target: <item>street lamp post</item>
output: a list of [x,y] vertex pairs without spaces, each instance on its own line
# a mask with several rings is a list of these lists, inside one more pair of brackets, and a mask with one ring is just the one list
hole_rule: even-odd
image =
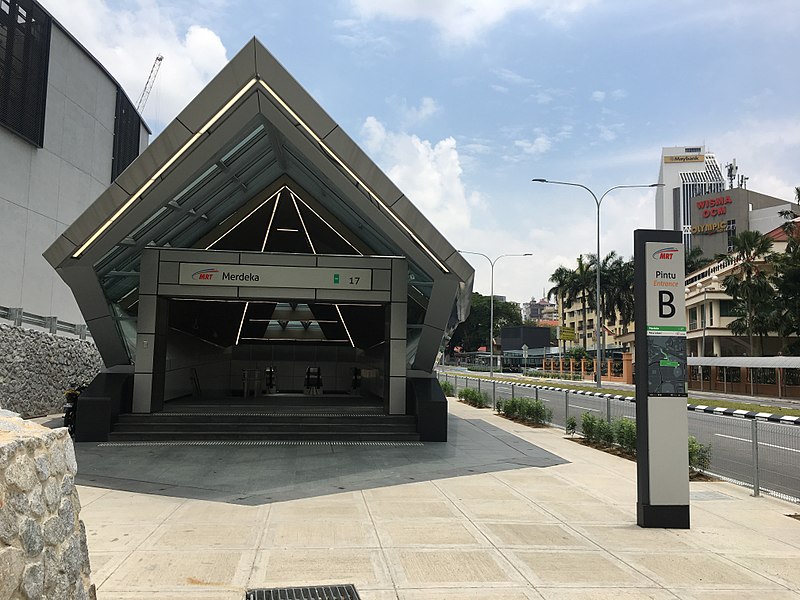
[[620,185],[611,187],[602,194],[599,199],[593,191],[583,184],[571,182],[554,181],[541,178],[533,178],[532,182],[571,186],[583,188],[590,193],[596,204],[597,214],[596,225],[597,229],[596,236],[596,283],[595,298],[596,302],[595,335],[596,357],[597,364],[596,373],[596,384],[597,388],[602,388],[602,373],[603,347],[601,344],[601,325],[602,313],[600,301],[600,265],[601,261],[600,250],[600,212],[601,204],[606,195],[612,191],[617,189],[630,188],[644,188],[661,187],[665,184]]
[[[470,254],[482,256],[490,263],[491,270],[490,291],[490,324],[489,337],[490,359],[490,377],[493,381],[494,371],[493,337],[494,309],[493,311],[494,299],[494,267],[497,261],[505,257],[513,257],[532,256],[532,253],[516,254],[503,254],[497,257],[493,260],[485,254],[479,252],[459,250],[458,252],[462,254]],[[495,409],[495,387],[493,384],[492,389],[492,408]]]

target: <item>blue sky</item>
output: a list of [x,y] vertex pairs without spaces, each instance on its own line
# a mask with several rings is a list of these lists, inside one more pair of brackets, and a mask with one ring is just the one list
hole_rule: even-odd
[[[135,101],[143,87],[157,52],[166,57],[144,114],[156,134],[251,37],[255,35],[385,171],[457,248],[495,255],[532,252],[533,258],[502,258],[495,270],[495,292],[518,302],[541,296],[554,269],[595,248],[595,204],[584,190],[530,183],[533,177],[584,183],[599,194],[614,185],[656,182],[661,146],[706,144],[722,165],[735,158],[751,189],[789,199],[800,182],[800,7],[797,0],[670,0],[296,0],[290,1],[212,0],[40,0],[109,69]],[[631,255],[633,229],[654,226],[653,191],[633,189],[609,194],[602,206],[601,251]],[[469,257],[476,268],[476,291],[489,293],[489,267],[485,258]]]

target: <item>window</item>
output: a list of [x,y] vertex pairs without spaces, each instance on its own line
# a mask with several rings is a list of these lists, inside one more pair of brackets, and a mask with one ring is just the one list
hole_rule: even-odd
[[736,234],[736,220],[727,220],[727,252],[732,252],[734,248],[733,247],[733,238]]
[[735,308],[733,300],[721,300],[720,303],[719,317],[732,317],[736,316],[734,308]]
[[689,330],[693,330],[697,329],[697,308],[691,308],[689,311]]
[[141,124],[141,120],[136,110],[121,88],[117,87],[117,93],[114,132],[114,141],[111,179],[112,183],[139,154]]
[[39,147],[44,144],[44,125],[51,26],[51,19],[33,0],[0,0],[0,123],[20,136]]

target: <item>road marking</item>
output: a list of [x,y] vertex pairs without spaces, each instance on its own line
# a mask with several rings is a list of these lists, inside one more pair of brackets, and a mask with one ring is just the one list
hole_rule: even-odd
[[[764,442],[758,442],[759,445],[773,448],[786,450],[797,453],[800,453],[800,449],[790,448]],[[716,436],[730,439],[749,443],[753,443],[751,439],[743,438],[721,434],[713,434]]]
[[586,411],[593,412],[600,412],[600,410],[598,409],[591,408],[585,407],[578,405],[570,404],[569,406],[574,408],[578,408]]

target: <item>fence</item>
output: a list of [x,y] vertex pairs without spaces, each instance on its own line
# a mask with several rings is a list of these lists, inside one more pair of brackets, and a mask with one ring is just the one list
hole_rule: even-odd
[[10,321],[15,326],[20,327],[24,324],[32,325],[48,331],[52,334],[56,334],[62,332],[74,335],[80,339],[84,340],[91,335],[86,324],[76,324],[69,322],[59,320],[56,316],[43,316],[26,312],[21,307],[6,307],[0,306],[0,319],[4,319]]
[[[708,472],[725,480],[752,488],[756,497],[762,492],[795,502],[800,502],[800,426],[769,422],[757,419],[710,414],[691,410],[688,415],[689,433],[701,443],[711,445],[711,462]],[[636,407],[634,397],[568,390],[550,386],[494,381],[474,376],[465,376],[438,372],[436,377],[453,384],[456,396],[459,389],[470,387],[486,392],[495,402],[517,397],[537,398],[553,411],[552,425],[565,429],[567,420],[572,415],[580,425],[582,414],[588,412],[610,421],[619,418],[636,419]]]

